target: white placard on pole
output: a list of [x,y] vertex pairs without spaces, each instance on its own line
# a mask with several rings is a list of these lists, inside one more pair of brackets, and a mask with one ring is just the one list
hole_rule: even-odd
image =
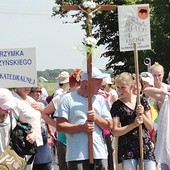
[[36,52],[35,48],[13,48],[11,49],[0,49],[0,87],[8,88],[21,87],[32,87],[37,85],[37,79],[36,60]]
[[147,4],[140,4],[136,5],[126,5],[118,6],[118,12],[119,32],[119,37],[120,51],[132,51],[134,50],[133,45],[135,42],[137,45],[137,49],[140,50],[144,50],[151,49],[150,27],[150,22],[149,5]]

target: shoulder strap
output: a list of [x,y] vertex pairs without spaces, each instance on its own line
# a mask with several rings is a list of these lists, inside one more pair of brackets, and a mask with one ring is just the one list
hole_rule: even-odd
[[[25,170],[27,166],[28,165],[32,163],[34,159],[35,155],[32,155],[27,161],[26,165],[24,169]],[[10,137],[11,139],[12,127],[12,113],[8,116],[10,116]]]
[[12,131],[12,113],[9,114],[10,118],[10,135]]

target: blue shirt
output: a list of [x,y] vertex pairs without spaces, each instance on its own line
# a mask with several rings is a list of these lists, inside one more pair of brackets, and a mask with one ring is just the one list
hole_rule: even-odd
[[[83,124],[85,123],[87,119],[88,103],[88,99],[82,96],[81,96],[75,91],[76,92],[69,93],[64,95],[55,113],[54,112],[55,117],[63,117],[67,119],[69,123],[76,124]],[[66,154],[66,161],[79,160],[84,160],[89,159],[88,148],[88,134],[85,132],[82,132],[78,133],[74,133],[66,134],[67,151]],[[102,135],[102,129],[98,126],[96,124],[93,134],[93,141],[94,155],[94,159],[107,159],[107,150],[106,146],[105,141]],[[93,108],[97,114],[106,119],[112,119],[108,107],[104,98],[100,95],[94,95],[92,99]]]

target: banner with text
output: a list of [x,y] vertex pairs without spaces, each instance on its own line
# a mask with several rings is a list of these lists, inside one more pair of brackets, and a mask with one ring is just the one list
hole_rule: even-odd
[[144,50],[151,49],[150,27],[150,22],[149,5],[147,4],[140,4],[136,5],[128,5],[118,6],[118,13],[119,33],[119,37],[120,51],[132,51],[134,50],[133,45],[135,42],[137,45],[137,49],[140,50]]
[[0,49],[0,87],[8,88],[19,87],[32,87],[37,85],[37,79],[36,60],[36,52],[35,48],[16,48],[14,49]]

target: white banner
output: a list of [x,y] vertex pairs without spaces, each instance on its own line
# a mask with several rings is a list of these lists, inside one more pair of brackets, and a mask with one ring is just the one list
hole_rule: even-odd
[[0,49],[0,87],[8,88],[19,87],[29,87],[36,86],[37,84],[37,79],[36,60],[36,53],[35,48],[17,48],[13,49]]
[[119,37],[120,51],[132,51],[134,50],[133,45],[135,43],[137,44],[137,48],[138,50],[142,50],[151,49],[150,27],[150,22],[149,5],[147,4],[140,4],[136,5],[126,5],[118,6],[118,12],[119,32]]

